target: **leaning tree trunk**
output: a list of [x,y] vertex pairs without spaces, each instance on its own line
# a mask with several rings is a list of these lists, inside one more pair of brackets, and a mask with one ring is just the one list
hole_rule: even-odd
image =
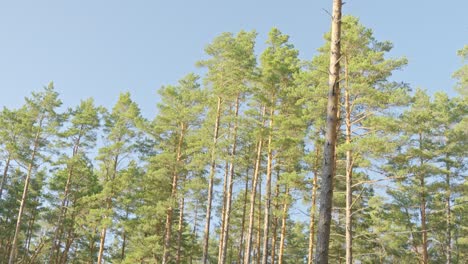
[[341,36],[341,16],[342,0],[333,0],[333,7],[331,37],[331,47],[329,71],[329,86],[327,112],[327,121],[325,142],[324,149],[324,157],[322,179],[320,198],[318,233],[316,256],[316,264],[328,264],[328,256],[330,235],[331,217],[333,193],[333,180],[335,173],[335,150],[337,130],[337,113],[338,109],[340,58],[341,58],[340,46]]
[[40,129],[36,133],[34,141],[34,146],[32,152],[31,159],[28,167],[28,171],[26,177],[19,210],[17,220],[15,231],[12,243],[8,264],[14,264],[16,258],[17,242],[20,230],[22,218],[27,198],[29,187],[34,166],[34,162],[39,146],[40,131],[42,127],[42,119],[39,124]]

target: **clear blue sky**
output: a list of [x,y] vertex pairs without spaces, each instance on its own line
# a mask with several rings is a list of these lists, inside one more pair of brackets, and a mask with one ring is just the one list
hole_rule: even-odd
[[[121,91],[130,91],[146,117],[153,117],[157,100],[156,90],[163,85],[172,84],[189,72],[199,71],[193,64],[204,57],[204,47],[222,32],[236,32],[242,29],[255,30],[259,33],[258,46],[261,50],[269,28],[274,26],[291,36],[291,41],[300,51],[301,59],[311,59],[323,42],[323,33],[329,30],[329,16],[323,9],[331,10],[331,0],[238,0],[234,1],[210,0],[136,0],[132,1],[110,0],[87,0],[25,1],[0,1],[0,106],[19,107],[30,93],[53,81],[66,106],[75,106],[82,99],[93,96],[97,103],[109,107],[113,105]],[[344,7],[344,13],[358,16],[364,25],[373,29],[378,40],[391,40],[395,46],[392,56],[407,56],[410,65],[402,72],[394,76],[398,80],[408,82],[414,87],[423,87],[432,92],[438,90],[452,91],[453,81],[450,76],[462,64],[455,52],[468,42],[468,0],[433,1],[411,0],[348,0]]]

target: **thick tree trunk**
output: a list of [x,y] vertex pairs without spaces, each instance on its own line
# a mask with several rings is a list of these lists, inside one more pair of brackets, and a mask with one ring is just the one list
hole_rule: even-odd
[[170,205],[166,213],[165,233],[164,240],[164,246],[163,253],[162,264],[167,264],[169,261],[169,252],[171,240],[172,230],[172,218],[174,207],[173,209],[173,204],[175,201],[177,196],[179,175],[178,173],[179,165],[182,155],[182,145],[184,140],[185,132],[186,127],[184,123],[180,123],[180,134],[178,140],[176,151],[176,158],[173,169],[172,178],[172,185],[170,201]]
[[8,264],[14,264],[16,260],[17,242],[19,235],[22,219],[23,214],[25,207],[26,202],[30,183],[34,166],[34,163],[38,149],[39,145],[40,130],[42,128],[42,119],[39,123],[40,128],[38,132],[36,133],[34,141],[34,146],[32,152],[31,159],[28,168],[21,200],[17,220],[16,226],[9,258]]
[[265,193],[264,223],[263,230],[263,253],[262,264],[267,264],[268,260],[268,252],[269,232],[271,217],[271,183],[273,164],[273,156],[272,141],[273,137],[272,132],[274,122],[273,117],[274,119],[274,108],[270,108],[270,119],[269,126],[270,130],[268,138],[267,165],[266,181],[265,188],[266,188]]
[[237,146],[237,137],[238,121],[238,117],[240,105],[240,94],[238,94],[236,99],[235,108],[235,112],[234,114],[235,118],[233,130],[233,142],[231,154],[231,159],[229,169],[228,183],[228,187],[226,199],[225,204],[226,204],[224,220],[224,225],[222,229],[222,244],[220,258],[219,257],[220,263],[226,263],[227,247],[229,235],[229,230],[230,218],[232,202],[233,186],[233,182],[235,170],[235,166],[234,166],[236,154]]
[[324,150],[324,158],[320,199],[318,233],[316,256],[316,264],[328,264],[328,256],[330,235],[331,217],[333,193],[333,181],[335,174],[335,152],[337,129],[337,116],[339,96],[339,77],[341,53],[340,51],[341,31],[341,16],[342,0],[333,0],[333,7],[331,37],[331,49],[329,71],[329,87],[327,113],[327,123]]
[[318,186],[318,173],[319,167],[318,169],[319,159],[319,149],[317,145],[315,146],[316,150],[316,155],[313,172],[314,176],[313,181],[312,193],[311,206],[310,214],[309,237],[308,260],[308,264],[312,264],[313,260],[314,243],[315,235],[315,225],[316,203],[316,197]]
[[[246,245],[244,253],[244,264],[251,264],[251,248],[254,223],[255,207],[256,193],[258,181],[261,162],[263,138],[260,135],[258,142],[257,147],[255,164],[253,177],[252,178],[252,185],[250,199],[249,225],[248,225],[246,241]],[[265,112],[266,107],[263,107],[262,114],[262,119],[264,120]],[[264,121],[262,122],[262,129],[264,125]]]
[[208,193],[206,214],[206,218],[204,232],[203,254],[202,259],[202,264],[207,264],[208,258],[209,240],[211,215],[213,195],[214,178],[216,167],[216,156],[215,158],[219,131],[219,126],[221,114],[221,105],[222,101],[221,97],[218,97],[216,117],[215,122],[213,140],[213,145],[211,151],[211,161],[209,179]]

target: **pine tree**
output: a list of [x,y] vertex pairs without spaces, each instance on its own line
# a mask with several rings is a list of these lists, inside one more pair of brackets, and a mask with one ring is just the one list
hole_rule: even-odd
[[55,110],[62,104],[58,97],[58,93],[55,91],[52,82],[47,87],[45,87],[43,92],[37,93],[33,93],[31,98],[26,98],[25,109],[26,113],[24,117],[27,125],[26,130],[22,132],[27,133],[30,153],[25,157],[24,162],[27,169],[21,201],[18,213],[14,235],[11,243],[12,245],[9,256],[9,264],[16,262],[17,254],[17,246],[22,224],[22,218],[25,210],[25,206],[28,201],[29,186],[33,178],[37,173],[37,168],[39,164],[39,160],[44,157],[42,152],[49,142],[48,138],[56,134],[57,127],[60,126],[61,117]]

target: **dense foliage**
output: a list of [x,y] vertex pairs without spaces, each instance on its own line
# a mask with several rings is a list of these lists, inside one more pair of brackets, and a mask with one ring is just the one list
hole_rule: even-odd
[[[254,51],[256,32],[223,33],[206,48],[207,58],[197,64],[207,70],[204,77],[188,74],[176,84],[159,88],[158,113],[152,120],[145,119],[129,93],[121,94],[112,109],[96,106],[92,99],[83,100],[77,107],[65,109],[52,83],[27,97],[23,106],[13,109],[4,108],[0,113],[0,263],[215,263],[302,263],[310,261],[315,247],[319,178],[323,149],[328,74],[329,34],[325,35],[325,43],[311,61],[302,61],[288,36],[273,28],[269,34],[265,49],[258,57]],[[376,40],[371,30],[362,26],[356,17],[343,17],[341,84],[335,189],[329,258],[332,263],[342,263],[345,253],[345,235],[351,235],[353,256],[355,263],[468,263],[468,211],[467,144],[468,139],[467,64],[456,72],[458,97],[440,91],[432,95],[421,89],[412,90],[406,83],[391,79],[392,73],[403,68],[407,62],[405,58],[387,58],[393,44]],[[466,45],[458,54],[466,61],[468,50]]]

